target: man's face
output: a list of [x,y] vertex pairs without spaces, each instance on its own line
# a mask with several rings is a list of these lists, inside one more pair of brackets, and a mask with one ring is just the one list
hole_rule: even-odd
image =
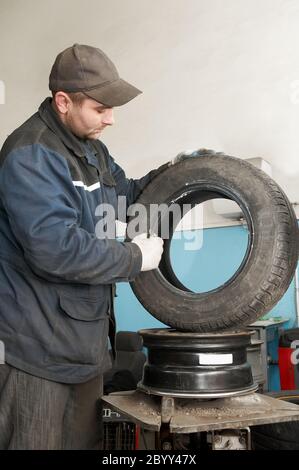
[[75,103],[71,101],[69,104],[67,112],[64,117],[64,124],[70,129],[72,133],[81,138],[86,139],[98,139],[106,126],[110,126],[114,124],[113,109],[105,106],[90,98],[86,98],[80,103]]

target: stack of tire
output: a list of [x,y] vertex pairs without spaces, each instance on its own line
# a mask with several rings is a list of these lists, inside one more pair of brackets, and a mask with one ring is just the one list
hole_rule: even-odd
[[[162,171],[146,187],[137,202],[146,207],[145,220],[140,221],[143,227],[147,227],[148,233],[160,231],[163,221],[163,216],[159,221],[153,220],[150,214],[150,205],[191,204],[192,207],[208,200],[218,198],[226,198],[237,202],[242,211],[248,228],[249,238],[246,254],[237,272],[223,285],[212,291],[201,293],[193,293],[179,281],[171,265],[170,254],[171,237],[179,220],[169,220],[170,228],[170,238],[164,240],[164,250],[159,269],[141,273],[131,284],[133,291],[143,306],[156,318],[165,324],[179,331],[198,332],[204,333],[231,330],[249,325],[272,309],[285,293],[294,275],[298,259],[298,227],[296,217],[288,198],[283,191],[271,178],[251,164],[243,160],[208,150],[198,150],[192,156],[188,156],[179,163]],[[299,422],[287,422],[283,423],[257,426],[253,430],[254,449],[299,449]],[[274,395],[272,396],[299,404],[298,390]]]

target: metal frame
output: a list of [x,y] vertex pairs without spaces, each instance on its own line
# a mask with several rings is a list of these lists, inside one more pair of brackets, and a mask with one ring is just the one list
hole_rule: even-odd
[[159,432],[161,449],[167,449],[171,447],[171,435],[207,432],[212,433],[212,448],[243,449],[250,449],[250,426],[290,421],[299,421],[299,406],[258,393],[252,393],[245,396],[220,398],[211,400],[176,398],[168,396],[152,396],[138,390],[130,392],[119,392],[106,396],[101,399],[113,409],[127,416],[134,422],[146,430]]

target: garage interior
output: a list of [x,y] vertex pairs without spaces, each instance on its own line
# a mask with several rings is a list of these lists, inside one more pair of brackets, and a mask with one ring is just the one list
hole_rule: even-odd
[[[74,43],[89,44],[102,49],[117,63],[122,74],[144,92],[136,100],[115,110],[116,124],[104,134],[103,141],[130,177],[138,178],[183,152],[187,154],[197,149],[211,149],[242,160],[273,179],[282,190],[290,203],[288,210],[299,226],[299,66],[297,46],[299,37],[299,3],[293,0],[166,0],[159,2],[144,0],[89,0],[88,5],[80,0],[43,0],[2,0],[0,6],[0,87],[1,147],[9,134],[37,109],[42,100],[48,95],[48,72],[58,52]],[[234,450],[299,450],[299,357],[295,353],[299,346],[299,280],[297,267],[279,300],[253,321],[214,331],[177,331],[171,324],[162,322],[144,306],[128,282],[117,283],[115,299],[116,333],[116,357],[104,375],[104,396],[102,401],[104,429],[104,450],[161,450],[165,451]],[[200,295],[213,292],[230,282],[248,254],[250,229],[246,215],[237,201],[213,195],[195,206],[175,227],[168,253],[173,272],[186,291]],[[126,237],[126,224],[117,221],[116,236],[121,243]],[[208,353],[218,357],[218,363],[197,363]],[[168,381],[169,363],[174,374],[173,387],[163,385]],[[236,362],[227,362],[223,355],[243,357]],[[237,385],[232,384],[232,368],[237,368]],[[291,235],[291,244],[298,246],[298,233]],[[162,310],[166,298],[159,298]],[[217,371],[221,385],[215,378]]]

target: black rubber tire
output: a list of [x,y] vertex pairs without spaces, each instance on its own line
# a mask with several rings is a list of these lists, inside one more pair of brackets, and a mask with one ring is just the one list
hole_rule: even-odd
[[[288,422],[276,423],[252,427],[251,430],[252,445],[254,450],[299,450],[299,421],[290,421]],[[290,391],[284,391],[266,394],[273,397],[299,405],[299,390],[292,390]]]
[[295,214],[286,196],[279,186],[263,172],[247,162],[240,159],[208,151],[199,151],[199,158],[189,158],[168,168],[153,179],[144,190],[137,202],[147,207],[147,220],[143,220],[153,229],[149,208],[150,204],[190,203],[195,205],[206,200],[218,197],[232,199],[239,204],[247,221],[250,241],[245,258],[237,273],[227,282],[215,290],[199,294],[194,293],[183,286],[172,271],[169,255],[170,240],[164,240],[164,251],[159,269],[140,273],[131,285],[135,294],[144,307],[157,319],[177,330],[201,332],[219,331],[252,323],[272,308],[285,293],[293,277],[298,257],[298,228]]

